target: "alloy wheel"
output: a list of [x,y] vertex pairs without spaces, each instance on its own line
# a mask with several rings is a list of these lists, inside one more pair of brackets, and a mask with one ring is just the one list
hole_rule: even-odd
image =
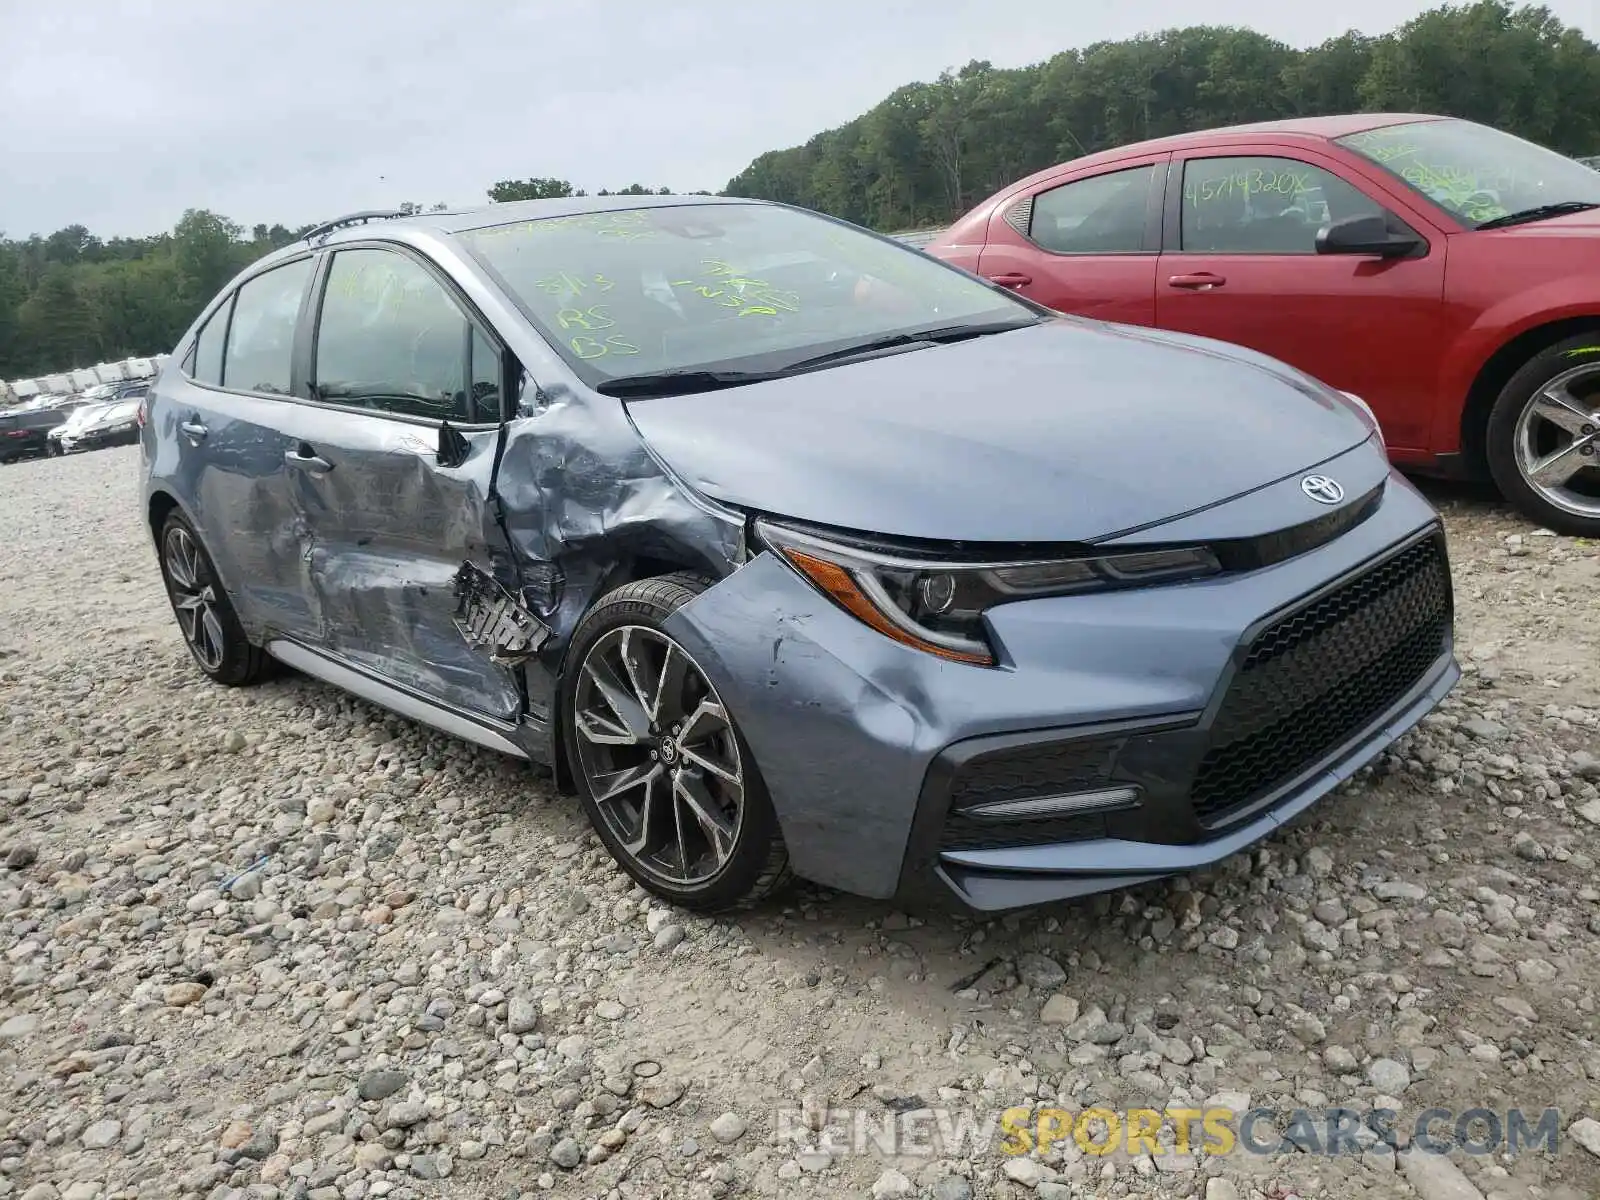
[[1577,516],[1600,519],[1600,363],[1591,363],[1565,371],[1549,380],[1528,401],[1518,419],[1514,434],[1515,461],[1522,478],[1539,496],[1554,507]]
[[214,673],[221,669],[225,653],[224,632],[217,608],[216,583],[194,539],[188,531],[179,525],[168,530],[165,540],[163,559],[173,606],[184,636],[196,658],[207,671]]
[[715,877],[726,865],[738,840],[745,809],[745,775],[738,739],[718,694],[686,650],[660,630],[640,625],[622,625],[603,634],[584,655],[575,689],[574,717],[578,760],[596,809],[614,837],[643,872],[674,886],[696,885]]

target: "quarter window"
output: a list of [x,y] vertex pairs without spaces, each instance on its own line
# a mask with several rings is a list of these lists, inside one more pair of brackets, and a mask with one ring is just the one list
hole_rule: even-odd
[[1144,165],[1070,182],[1036,196],[1029,227],[1029,238],[1043,248],[1060,253],[1138,253],[1144,250],[1146,217],[1154,165]]
[[288,395],[290,389],[291,365],[295,332],[304,291],[313,261],[308,258],[257,275],[241,286],[234,301],[222,375],[223,387],[236,390]]
[[474,328],[471,345],[471,406],[467,415],[468,420],[479,423],[497,423],[501,415],[502,360],[499,353],[482,332]]
[[198,382],[220,387],[222,378],[222,359],[228,321],[233,302],[231,296],[210,318],[199,334],[192,352],[191,376]]
[[[441,285],[424,267],[405,255],[386,250],[365,248],[338,252],[333,256],[319,320],[315,369],[315,394],[320,399],[412,416],[463,421],[496,420],[498,415],[480,418],[469,401],[480,373],[469,366],[469,347],[483,346],[486,361],[494,354]],[[482,374],[498,381],[497,366],[483,365]]]
[[1258,254],[1315,254],[1317,232],[1328,223],[1355,216],[1384,215],[1384,209],[1341,178],[1308,163],[1281,157],[1222,157],[1191,159],[1184,163],[1181,233],[1183,251]]

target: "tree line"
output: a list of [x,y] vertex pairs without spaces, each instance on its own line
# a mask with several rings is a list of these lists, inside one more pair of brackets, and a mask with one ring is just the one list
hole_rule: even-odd
[[[171,232],[140,238],[116,237],[103,240],[76,223],[47,236],[34,235],[24,240],[0,239],[0,381],[39,376],[102,362],[169,351],[205,303],[242,268],[266,254],[301,239],[315,226],[256,225],[250,230],[210,210],[187,210]],[[532,179],[497,183],[488,193],[492,202],[587,194],[564,180]],[[668,194],[670,189],[631,184],[614,195]],[[407,202],[396,207],[402,212],[443,211],[448,205]]]
[[725,193],[795,203],[885,231],[944,224],[1009,182],[1056,163],[1129,142],[1222,125],[1343,112],[1386,111],[1434,113],[1479,121],[1575,156],[1600,154],[1600,50],[1579,31],[1564,26],[1546,7],[1484,0],[1433,9],[1382,37],[1349,32],[1302,51],[1245,28],[1196,26],[1069,50],[1031,67],[1003,70],[979,60],[930,82],[904,85],[866,113],[799,146],[762,154],[728,184]]
[[[945,223],[999,187],[1047,165],[1120,144],[1195,129],[1252,121],[1350,111],[1427,111],[1481,121],[1574,155],[1600,154],[1600,48],[1540,6],[1482,0],[1436,8],[1381,37],[1349,32],[1302,51],[1247,29],[1198,25],[1067,51],[1030,67],[1003,70],[978,60],[929,82],[904,85],[862,116],[796,147],[763,153],[728,183],[722,194],[791,202],[887,231]],[[239,269],[264,254],[295,241],[310,228],[259,224],[248,230],[216,213],[190,209],[170,232],[144,238],[98,238],[80,225],[24,240],[0,240],[0,379],[13,379],[170,349],[201,306]],[[491,202],[586,195],[565,179],[500,180],[486,191]],[[607,195],[667,194],[669,190],[635,183]]]

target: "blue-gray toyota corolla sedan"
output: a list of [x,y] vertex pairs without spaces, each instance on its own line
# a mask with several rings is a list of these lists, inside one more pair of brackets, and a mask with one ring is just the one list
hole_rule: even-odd
[[951,897],[979,911],[1015,907],[1136,883],[1214,862],[1268,834],[1371,760],[1432,708],[1457,680],[1446,544],[1435,512],[1389,465],[1375,419],[1363,404],[1260,354],[1206,340],[1059,316],[893,241],[783,205],[666,196],[509,204],[465,214],[356,214],[248,268],[208,305],[181,342],[141,412],[144,513],[179,624],[198,667],[219,684],[249,684],[278,661],[453,735],[545,765],[579,795],[598,834],[626,872],[662,898],[704,910],[754,901],[794,874],[868,896]]

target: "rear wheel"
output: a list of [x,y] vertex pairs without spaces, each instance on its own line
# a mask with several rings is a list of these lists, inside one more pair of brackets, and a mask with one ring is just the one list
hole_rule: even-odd
[[1491,411],[1486,432],[1486,452],[1492,476],[1503,494],[1528,518],[1555,531],[1573,536],[1600,537],[1600,333],[1572,337],[1536,355],[1510,379]]
[[602,841],[626,872],[655,895],[690,909],[713,911],[755,904],[789,881],[788,859],[772,806],[747,744],[706,673],[683,646],[662,630],[663,622],[708,585],[694,576],[676,575],[628,584],[602,598],[579,625],[570,648],[562,692],[562,716],[568,760],[586,812]]
[[241,686],[255,683],[266,675],[272,663],[265,651],[249,643],[208,554],[190,523],[176,510],[164,522],[160,543],[160,563],[163,577],[181,631],[193,659],[208,677],[227,686]]

